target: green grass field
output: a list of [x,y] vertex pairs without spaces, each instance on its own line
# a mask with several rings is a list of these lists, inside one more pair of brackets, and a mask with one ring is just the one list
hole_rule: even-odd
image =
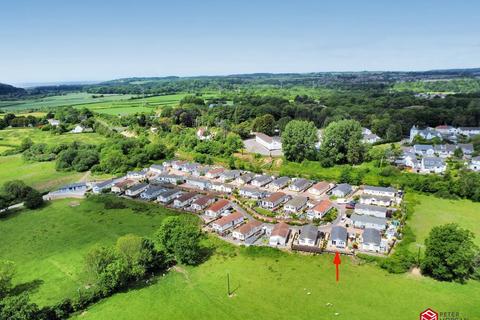
[[67,133],[60,135],[56,135],[49,132],[34,128],[14,128],[12,129],[8,129],[0,130],[0,146],[10,148],[14,148],[20,145],[22,140],[25,138],[30,138],[35,143],[57,144],[64,143],[68,143],[76,141],[84,143],[97,144],[106,141],[106,138],[96,133],[87,133],[73,134]]
[[[158,282],[148,287],[117,294],[93,306],[76,319],[260,319],[383,319],[387,313],[389,319],[417,319],[420,312],[429,307],[439,311],[457,310],[470,319],[480,318],[480,294],[480,282],[470,282],[465,285],[438,282],[428,278],[417,277],[409,274],[399,275],[389,274],[375,266],[367,264],[359,265],[356,261],[344,256],[340,268],[340,283],[335,283],[335,270],[331,255],[309,256],[294,254],[265,252],[252,254],[248,249],[234,249],[230,245],[220,244],[220,252],[199,267],[185,267],[179,272],[170,272],[166,277],[159,277]],[[233,297],[227,297],[226,273],[230,274]]]
[[25,100],[7,101],[0,101],[0,109],[7,111],[15,111],[39,109],[44,109],[65,106],[73,106],[81,104],[85,104],[128,99],[133,95],[104,95],[103,97],[93,98],[93,94],[82,92],[72,93],[63,95],[44,97],[46,98],[41,98]]
[[414,213],[409,223],[416,236],[416,243],[412,244],[412,249],[417,244],[423,245],[425,240],[433,226],[441,225],[454,222],[458,224],[462,227],[468,229],[473,232],[476,236],[475,240],[476,244],[480,246],[480,203],[476,203],[468,200],[454,200],[442,199],[432,196],[423,195],[408,193],[405,200],[409,201],[418,202],[414,209]]
[[55,170],[55,162],[28,162],[24,161],[21,155],[13,155],[0,157],[0,186],[4,184],[5,182],[13,180],[20,180],[42,192],[55,189],[56,188],[66,184],[78,181],[83,175],[83,173],[71,172],[59,172]]
[[172,106],[177,104],[186,94],[173,94],[175,95],[156,96],[143,99],[136,99],[116,101],[101,102],[97,103],[82,105],[77,105],[78,108],[85,107],[95,112],[113,115],[122,115],[145,112],[153,112],[164,106]]
[[[0,244],[0,259],[7,259],[15,262],[18,272],[15,280],[17,284],[31,284],[34,288],[31,298],[36,302],[42,305],[55,303],[66,297],[74,296],[81,283],[81,278],[84,254],[95,244],[102,244],[109,245],[114,244],[118,237],[130,233],[145,236],[151,235],[158,227],[162,219],[171,212],[158,206],[153,207],[152,211],[125,209],[105,210],[103,204],[91,199],[85,200],[61,200],[49,203],[45,208],[33,211],[25,210],[0,221],[0,233],[2,237]],[[80,206],[70,206],[71,201],[80,202]]]

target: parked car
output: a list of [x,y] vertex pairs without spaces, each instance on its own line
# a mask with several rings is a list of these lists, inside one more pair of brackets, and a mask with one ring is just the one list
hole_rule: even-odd
[[355,209],[356,202],[354,201],[350,202],[349,201],[346,205],[346,209]]

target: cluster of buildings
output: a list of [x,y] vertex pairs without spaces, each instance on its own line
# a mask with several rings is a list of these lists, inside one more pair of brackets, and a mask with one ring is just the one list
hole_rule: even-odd
[[480,127],[458,127],[458,128],[448,125],[440,125],[434,128],[428,127],[422,129],[415,125],[410,129],[409,140],[411,144],[417,136],[425,140],[432,140],[436,138],[440,140],[446,140],[454,142],[459,140],[460,137],[472,137],[480,134]]

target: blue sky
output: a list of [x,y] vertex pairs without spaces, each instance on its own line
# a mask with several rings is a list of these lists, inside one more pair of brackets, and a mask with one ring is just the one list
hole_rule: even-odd
[[0,7],[0,82],[11,83],[98,80],[105,80],[128,76],[207,75],[260,72],[294,72],[384,70],[420,70],[448,68],[480,67],[480,1],[386,0],[327,1],[317,0],[250,0],[146,1],[94,1],[88,0],[66,1],[32,1],[3,1]]

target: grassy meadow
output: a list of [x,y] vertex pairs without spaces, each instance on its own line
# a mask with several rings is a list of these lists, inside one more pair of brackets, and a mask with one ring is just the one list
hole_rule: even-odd
[[[470,282],[465,285],[438,282],[434,280],[409,274],[397,275],[389,274],[373,265],[360,263],[344,256],[340,268],[340,281],[335,283],[335,269],[331,255],[310,256],[284,253],[271,250],[254,250],[243,248],[235,248],[227,244],[218,244],[216,254],[205,263],[197,267],[181,267],[163,277],[151,286],[117,294],[95,305],[76,317],[76,319],[278,319],[382,319],[386,313],[389,319],[417,319],[420,312],[429,307],[439,311],[455,310],[472,320],[480,317],[480,294],[480,282]],[[227,297],[227,272],[231,280],[232,297]]]
[[0,244],[0,258],[14,261],[17,269],[16,284],[21,284],[31,289],[31,296],[33,300],[41,305],[55,303],[66,297],[70,297],[76,294],[78,288],[82,283],[83,256],[94,244],[112,245],[120,236],[130,233],[149,237],[158,227],[163,218],[170,213],[167,209],[151,205],[131,206],[125,209],[106,210],[101,202],[90,198],[86,200],[60,200],[48,203],[46,207],[34,211],[24,210],[0,220],[0,233],[2,237]]
[[44,131],[34,128],[14,128],[8,129],[0,130],[0,147],[13,148],[19,146],[24,138],[30,138],[35,143],[57,144],[64,143],[70,143],[76,141],[91,144],[98,144],[108,140],[104,137],[96,133],[85,133],[73,134],[67,133],[60,135],[55,135],[48,131]]
[[76,93],[70,93],[62,95],[39,98],[8,101],[0,101],[0,109],[4,111],[17,111],[52,108],[64,106],[71,106],[110,101],[122,100],[129,99],[133,95],[126,95],[106,94],[101,97],[94,98],[92,94],[84,92],[80,92]]
[[55,170],[55,161],[45,162],[28,162],[22,159],[22,155],[18,155],[6,156],[0,156],[0,186],[4,184],[5,182],[13,180],[20,180],[42,192],[51,190],[66,184],[78,181],[85,173],[71,172],[61,172]]

